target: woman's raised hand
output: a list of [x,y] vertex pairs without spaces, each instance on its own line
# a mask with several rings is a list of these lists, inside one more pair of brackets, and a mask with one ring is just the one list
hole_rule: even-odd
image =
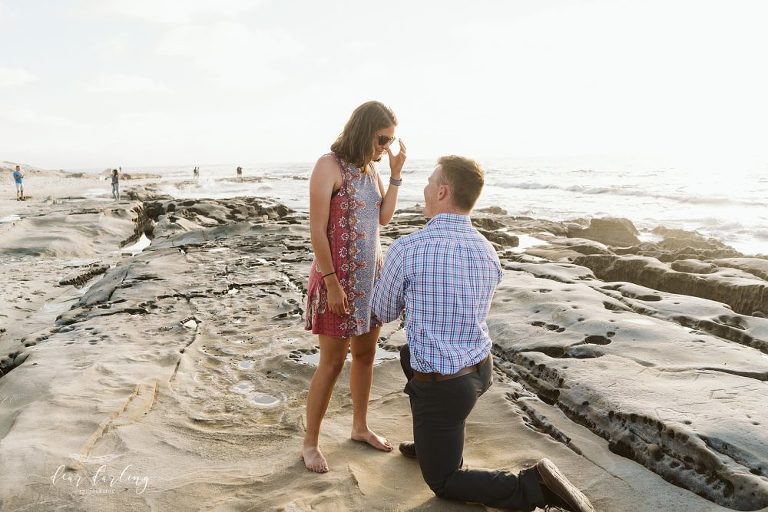
[[398,139],[399,151],[397,155],[394,155],[391,150],[391,145],[386,148],[388,156],[391,173],[391,177],[395,179],[400,179],[403,166],[407,157],[406,154],[406,147],[402,139]]

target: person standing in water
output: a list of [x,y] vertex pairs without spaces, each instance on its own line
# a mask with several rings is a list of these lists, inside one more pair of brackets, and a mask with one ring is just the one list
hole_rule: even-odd
[[[397,120],[391,109],[377,101],[369,101],[355,109],[340,135],[331,147],[331,152],[319,158],[310,177],[310,230],[312,247],[315,257],[311,267],[307,295],[306,328],[319,336],[320,360],[309,387],[306,410],[306,431],[303,444],[302,457],[307,470],[322,473],[329,471],[329,466],[319,447],[320,426],[329,404],[333,389],[351,347],[352,361],[350,375],[353,414],[351,438],[386,452],[392,451],[392,446],[387,439],[374,433],[367,424],[367,411],[372,381],[373,363],[381,324],[371,316],[371,294],[383,262],[379,238],[379,226],[388,224],[395,211],[402,170],[406,157],[406,145],[400,140],[397,156],[391,152]],[[386,188],[373,162],[379,161],[385,151],[389,155],[390,179]]]

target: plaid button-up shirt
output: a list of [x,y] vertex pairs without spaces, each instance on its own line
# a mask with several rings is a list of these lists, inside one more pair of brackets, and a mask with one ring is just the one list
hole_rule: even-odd
[[411,357],[411,368],[424,373],[436,372],[447,376],[481,361],[489,354],[492,345],[486,321],[493,294],[502,277],[502,269],[493,246],[472,226],[469,216],[444,213],[434,217],[419,231],[396,240],[388,250],[381,276],[374,289],[371,309],[382,322],[394,321],[404,309],[406,313],[405,326]]

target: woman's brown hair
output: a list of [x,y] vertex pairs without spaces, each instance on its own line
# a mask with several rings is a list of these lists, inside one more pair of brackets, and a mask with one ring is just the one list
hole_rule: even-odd
[[331,146],[331,150],[343,160],[359,168],[364,172],[373,159],[375,148],[373,139],[376,131],[388,128],[397,125],[397,120],[392,110],[378,101],[369,101],[356,108],[347,122],[342,132]]

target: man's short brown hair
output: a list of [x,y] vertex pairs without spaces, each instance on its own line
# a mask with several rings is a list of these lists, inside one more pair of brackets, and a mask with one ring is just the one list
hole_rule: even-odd
[[461,210],[468,211],[472,209],[482,190],[484,183],[484,172],[478,163],[473,160],[459,156],[453,155],[441,157],[437,162],[441,167],[441,172],[442,180],[450,186],[454,205]]

